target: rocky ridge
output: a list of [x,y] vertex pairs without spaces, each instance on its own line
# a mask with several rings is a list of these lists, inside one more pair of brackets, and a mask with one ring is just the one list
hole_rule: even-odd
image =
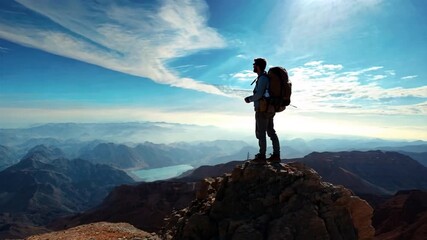
[[174,212],[167,221],[164,229],[160,234],[163,239],[231,239],[235,240],[244,239],[297,239],[373,239],[375,231],[371,224],[373,210],[367,202],[354,195],[347,189],[341,186],[336,186],[322,181],[320,176],[313,170],[300,163],[258,165],[247,163],[236,166],[232,172],[221,177],[207,178],[203,181],[194,201],[187,208]]

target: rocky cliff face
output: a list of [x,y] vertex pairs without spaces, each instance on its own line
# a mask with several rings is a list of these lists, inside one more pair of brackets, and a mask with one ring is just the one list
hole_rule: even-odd
[[163,239],[231,239],[235,240],[244,239],[272,239],[276,240],[281,239],[372,239],[374,235],[374,229],[371,225],[371,219],[373,210],[367,202],[355,196],[347,189],[324,182],[316,172],[300,163],[257,165],[247,163],[235,167],[231,174],[226,174],[222,177],[208,178],[203,181],[194,201],[187,208],[174,212],[169,218],[164,230],[161,234]]

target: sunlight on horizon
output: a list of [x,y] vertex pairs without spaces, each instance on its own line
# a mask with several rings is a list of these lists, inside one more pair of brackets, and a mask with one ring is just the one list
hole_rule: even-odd
[[[8,119],[15,119],[15,123],[9,123],[10,128],[20,128],[29,126],[20,122],[24,113],[32,116],[32,124],[73,122],[80,123],[105,123],[143,121],[154,122],[163,122],[183,124],[187,124],[205,127],[213,126],[224,130],[224,132],[217,132],[217,139],[221,139],[227,131],[228,136],[235,134],[236,138],[246,135],[252,135],[255,130],[255,120],[254,113],[249,105],[244,105],[247,109],[243,112],[228,113],[208,112],[172,112],[153,109],[118,108],[116,109],[82,109],[64,110],[42,109],[17,109],[13,111],[6,112]],[[277,114],[274,121],[276,131],[281,135],[286,136],[292,135],[296,137],[300,134],[305,136],[310,135],[320,135],[353,136],[392,139],[421,140],[427,140],[427,130],[421,129],[407,127],[389,126],[383,124],[370,122],[369,118],[363,121],[357,120],[352,121],[348,120],[333,120],[329,117],[315,116],[310,117],[299,114],[297,110],[289,110]],[[187,132],[189,136],[193,135],[198,133]],[[207,138],[211,139],[215,136],[206,136]],[[9,125],[2,122],[3,127]],[[98,120],[103,118],[103,122]]]

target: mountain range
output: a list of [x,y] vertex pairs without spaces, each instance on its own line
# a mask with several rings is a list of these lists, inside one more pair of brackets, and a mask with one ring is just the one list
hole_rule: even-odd
[[[98,141],[84,142],[71,141],[59,142],[55,145],[43,144],[35,145],[26,143],[25,147],[0,145],[0,170],[17,163],[21,159],[29,152],[33,152],[40,148],[47,148],[48,150],[43,152],[60,157],[69,159],[80,158],[96,163],[108,164],[121,169],[140,168],[155,168],[183,164],[189,164],[195,167],[206,165],[213,165],[226,162],[232,159],[244,159],[252,157],[257,150],[257,148],[242,141],[219,140],[210,142],[190,143],[157,144],[149,142],[136,144],[132,143],[124,144]],[[421,163],[425,163],[427,152],[415,152],[401,151],[401,153],[411,157]],[[417,146],[411,145],[406,148],[400,147],[397,149],[405,149],[415,151],[424,151],[424,145]],[[292,152],[291,147],[284,146],[284,156],[290,155],[286,149]],[[44,142],[40,139],[33,144]],[[53,143],[50,138],[46,143]],[[300,157],[301,152],[295,155]],[[27,149],[30,145],[32,148]],[[333,142],[336,140],[328,140]]]
[[[71,159],[80,158],[90,160],[96,163],[112,164],[121,168],[153,168],[165,166],[172,164],[190,164],[196,167],[204,165],[213,165],[227,162],[231,159],[245,159],[257,153],[257,145],[253,136],[249,138],[237,138],[246,140],[200,140],[193,138],[185,142],[180,138],[168,137],[186,133],[190,130],[197,132],[202,136],[204,132],[210,131],[218,133],[217,129],[208,126],[204,127],[178,124],[149,122],[135,123],[57,123],[45,124],[27,128],[13,129],[0,129],[0,170],[17,163],[21,159],[34,147],[41,145],[60,149],[63,153],[65,158]],[[282,139],[281,143],[282,149],[282,158],[289,159],[303,157],[313,152],[323,152],[328,151],[332,152],[357,150],[361,151],[378,150],[400,152],[427,166],[427,141],[396,141],[367,138],[340,138],[310,139],[293,138],[295,139]],[[152,142],[163,137],[162,141]],[[167,138],[169,142],[163,140]]]
[[53,143],[56,140],[64,141],[65,140],[75,140],[87,142],[98,140],[106,142],[120,142],[122,143],[135,142],[139,143],[147,141],[158,142],[165,142],[169,143],[182,141],[188,137],[188,132],[196,132],[200,134],[192,137],[188,142],[203,141],[210,141],[218,139],[229,139],[235,135],[233,133],[227,134],[213,126],[203,126],[173,123],[159,122],[126,122],[122,123],[53,123],[41,124],[23,128],[5,129],[0,129],[0,142],[7,142],[7,145],[17,145],[39,139],[49,140]]
[[[84,142],[80,142],[72,141],[62,142],[52,145],[47,143],[52,143],[51,139],[44,144],[33,145],[37,143],[45,142],[39,139],[32,144],[25,143],[25,147],[18,146],[12,147],[0,145],[0,167],[3,166],[3,169],[16,163],[26,155],[44,148],[46,150],[43,154],[55,155],[59,157],[71,159],[76,158],[84,159],[94,163],[98,163],[107,164],[122,169],[131,169],[156,168],[184,164],[189,164],[194,166],[198,166],[208,164],[215,164],[226,161],[232,157],[242,158],[250,152],[255,153],[256,149],[241,141],[221,140],[208,142],[192,143],[186,143],[182,142],[170,144],[158,144],[147,142],[136,144],[132,143],[122,144],[98,141]],[[27,149],[30,145],[32,147]]]

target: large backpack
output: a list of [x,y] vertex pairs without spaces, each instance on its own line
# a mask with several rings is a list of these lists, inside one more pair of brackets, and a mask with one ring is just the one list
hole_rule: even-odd
[[269,93],[270,97],[267,100],[269,106],[267,108],[269,111],[280,112],[286,109],[286,106],[290,105],[291,99],[292,88],[292,84],[289,80],[288,74],[285,68],[281,67],[273,67],[268,70],[269,84]]

